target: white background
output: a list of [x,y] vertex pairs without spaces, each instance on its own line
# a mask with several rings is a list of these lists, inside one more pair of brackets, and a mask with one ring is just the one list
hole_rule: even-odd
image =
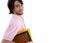
[[[25,21],[26,27],[31,29],[32,38],[34,43],[65,43],[65,1],[63,0],[23,0],[24,4],[24,12],[23,16]],[[7,13],[9,13],[7,6],[7,0],[0,0],[0,43],[3,37],[3,35],[7,27],[11,17],[11,15]]]

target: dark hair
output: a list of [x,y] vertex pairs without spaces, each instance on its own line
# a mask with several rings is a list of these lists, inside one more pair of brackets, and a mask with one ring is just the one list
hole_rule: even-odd
[[22,5],[23,3],[23,1],[21,0],[8,0],[8,4],[7,5],[9,9],[11,15],[12,13],[13,15],[14,3],[15,1],[19,1]]

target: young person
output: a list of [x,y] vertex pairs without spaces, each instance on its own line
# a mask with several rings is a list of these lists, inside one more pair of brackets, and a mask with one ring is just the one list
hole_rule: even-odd
[[[18,31],[26,28],[24,22],[24,21],[21,15],[23,15],[23,7],[24,9],[23,5],[23,1],[21,0],[8,0],[8,6],[10,13],[11,15],[12,13],[12,17],[8,27],[5,32],[2,42],[3,43],[15,43],[17,42],[12,42],[13,38],[14,38]],[[33,43],[31,42],[26,42],[29,43]]]

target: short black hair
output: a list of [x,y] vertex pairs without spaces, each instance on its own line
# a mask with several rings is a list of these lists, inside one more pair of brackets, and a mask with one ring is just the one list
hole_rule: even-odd
[[23,3],[23,1],[21,0],[8,0],[8,4],[7,5],[9,9],[11,15],[12,13],[13,15],[14,3],[15,1],[19,1],[22,5]]

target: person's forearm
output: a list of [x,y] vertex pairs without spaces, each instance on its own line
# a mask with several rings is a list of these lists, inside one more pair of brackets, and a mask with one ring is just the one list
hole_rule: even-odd
[[3,39],[2,42],[3,43],[15,43],[15,42]]

